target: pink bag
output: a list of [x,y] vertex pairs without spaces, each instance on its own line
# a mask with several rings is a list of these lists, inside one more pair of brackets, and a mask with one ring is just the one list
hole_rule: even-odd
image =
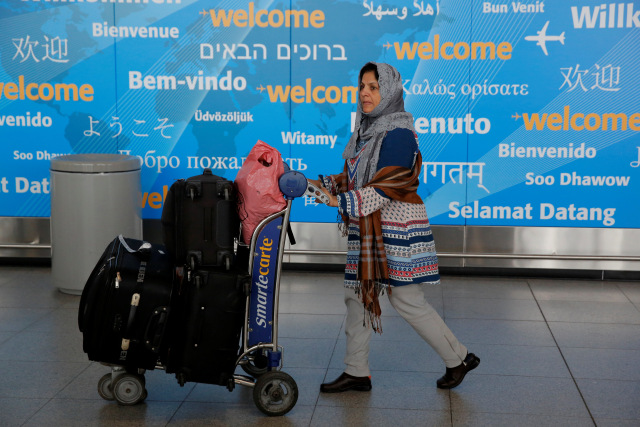
[[236,176],[235,182],[240,193],[238,210],[242,224],[242,238],[245,244],[249,244],[253,233],[258,224],[268,216],[285,208],[286,203],[277,181],[284,172],[284,166],[281,155],[278,150],[259,140],[251,150],[247,158]]

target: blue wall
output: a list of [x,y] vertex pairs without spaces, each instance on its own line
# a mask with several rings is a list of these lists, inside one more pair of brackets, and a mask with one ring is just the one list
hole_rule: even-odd
[[[91,152],[128,153],[142,158],[143,217],[159,218],[165,191],[175,179],[199,174],[202,167],[213,167],[214,173],[232,179],[258,138],[277,148],[292,167],[311,177],[342,170],[341,154],[350,134],[355,106],[355,86],[359,68],[369,60],[392,63],[403,75],[406,107],[414,116],[424,160],[421,191],[433,224],[640,228],[640,75],[637,55],[640,50],[640,2],[631,3],[512,1],[286,1],[90,0],[82,1],[4,0],[0,4],[0,216],[49,217],[49,160],[54,155]],[[336,213],[301,198],[293,211],[293,221],[332,222]]]

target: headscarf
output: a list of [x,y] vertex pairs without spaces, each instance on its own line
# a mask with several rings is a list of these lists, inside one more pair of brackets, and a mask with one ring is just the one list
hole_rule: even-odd
[[[363,186],[372,179],[376,172],[380,149],[384,138],[387,132],[397,128],[406,128],[415,133],[413,122],[413,116],[404,110],[403,89],[400,73],[391,65],[384,63],[369,62],[365,66],[372,64],[376,66],[378,74],[378,82],[381,99],[380,103],[370,113],[365,113],[362,108],[359,88],[355,125],[354,131],[343,153],[343,159],[351,159],[357,155],[356,148],[358,140],[368,141],[360,156],[360,161],[357,167],[356,188]],[[360,88],[361,80],[359,76],[358,87]]]

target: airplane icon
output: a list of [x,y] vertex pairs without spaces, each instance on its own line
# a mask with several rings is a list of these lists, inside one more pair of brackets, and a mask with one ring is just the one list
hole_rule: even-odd
[[558,41],[564,45],[565,36],[563,31],[559,36],[548,35],[550,36],[546,36],[546,31],[550,21],[547,21],[541,31],[537,31],[537,36],[526,36],[524,40],[532,41],[536,41],[536,44],[540,46],[546,56],[548,56],[548,52],[546,48],[546,41]]

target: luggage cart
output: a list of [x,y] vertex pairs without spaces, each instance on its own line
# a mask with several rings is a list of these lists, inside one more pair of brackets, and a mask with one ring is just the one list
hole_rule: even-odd
[[245,325],[243,330],[242,347],[237,363],[250,377],[234,374],[234,381],[239,384],[252,386],[254,403],[263,412],[268,415],[282,415],[288,412],[296,403],[298,396],[297,386],[293,378],[281,370],[282,364],[283,348],[278,345],[278,315],[280,282],[284,249],[289,222],[292,200],[304,194],[307,183],[306,178],[300,172],[288,171],[279,179],[280,188],[287,201],[286,208],[266,218],[257,227],[252,236],[249,251],[249,271],[252,278],[250,295],[247,299]]
[[[250,245],[244,245],[244,249],[248,251],[248,271],[251,276],[251,282],[246,284],[244,291],[247,296],[241,346],[235,366],[240,366],[247,375],[233,374],[227,386],[230,392],[236,384],[253,387],[253,400],[259,410],[269,416],[281,416],[290,411],[296,404],[298,397],[298,388],[294,379],[282,370],[284,348],[278,344],[278,317],[280,282],[284,249],[289,223],[292,201],[305,193],[307,186],[306,178],[299,172],[287,170],[280,178],[279,184],[286,200],[286,207],[281,211],[273,214],[263,220],[253,233]],[[111,367],[111,373],[106,374],[98,381],[98,393],[103,399],[116,401],[122,405],[134,405],[145,400],[148,394],[145,385],[145,370],[113,365],[107,365]],[[166,370],[166,366],[159,359],[156,369]]]

